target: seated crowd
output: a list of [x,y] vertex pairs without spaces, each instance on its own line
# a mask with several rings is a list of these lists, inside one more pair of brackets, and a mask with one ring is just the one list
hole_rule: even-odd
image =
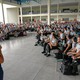
[[12,37],[25,36],[27,35],[26,28],[23,27],[23,26],[11,24],[4,24],[6,25],[3,24],[1,25],[0,26],[0,41],[7,40],[9,40],[11,36]]
[[[77,64],[80,64],[80,35],[78,34],[77,33],[78,28],[77,28],[80,24],[80,23],[74,23],[76,22],[72,23],[69,22],[64,24],[59,24],[55,23],[54,25],[48,26],[49,25],[45,26],[40,26],[42,27],[37,30],[37,34],[36,38],[37,36],[37,41],[35,45],[36,47],[38,44],[42,45],[43,49],[42,54],[43,54],[47,57],[49,57],[51,55],[50,52],[52,50],[57,49],[58,51],[58,53],[54,53],[56,58],[61,59],[63,59],[63,61],[66,61],[71,64],[75,62],[77,62]],[[77,66],[76,68],[76,74],[78,73]],[[73,67],[74,69],[74,64]],[[73,72],[75,72],[74,70]]]

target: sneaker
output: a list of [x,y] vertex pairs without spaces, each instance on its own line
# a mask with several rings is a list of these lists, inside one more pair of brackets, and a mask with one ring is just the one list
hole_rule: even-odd
[[49,57],[50,55],[51,54],[47,54],[46,57]]
[[44,51],[43,51],[42,54],[46,52]]
[[47,53],[43,54],[46,55],[47,55]]
[[38,46],[38,44],[33,45],[36,46]]
[[73,75],[79,75],[79,73],[77,72],[73,73],[71,74]]

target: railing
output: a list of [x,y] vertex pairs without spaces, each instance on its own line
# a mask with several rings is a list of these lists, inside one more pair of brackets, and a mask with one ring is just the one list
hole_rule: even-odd
[[21,3],[25,3],[26,1],[26,3],[32,1],[34,1],[38,3],[42,0],[3,0],[9,2],[16,3],[21,5]]
[[22,5],[21,4],[21,0],[4,0],[4,1],[14,3]]

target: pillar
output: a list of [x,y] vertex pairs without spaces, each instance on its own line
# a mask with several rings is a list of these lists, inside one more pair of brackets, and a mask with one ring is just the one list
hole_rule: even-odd
[[32,10],[32,5],[31,7],[31,22],[33,22],[32,19],[32,13],[33,15]]
[[21,19],[21,24],[23,24],[23,20],[22,13],[22,7],[20,7],[20,11]]
[[57,8],[57,24],[59,20],[59,14],[58,16],[59,12],[59,3],[58,1]]
[[40,5],[40,22],[41,20],[41,3]]
[[51,12],[50,11],[51,4],[51,0],[48,0],[48,18],[47,22],[48,20],[48,25],[52,24],[51,23],[50,16]]
[[4,11],[3,0],[1,2],[2,12],[3,22],[5,25],[5,20]]

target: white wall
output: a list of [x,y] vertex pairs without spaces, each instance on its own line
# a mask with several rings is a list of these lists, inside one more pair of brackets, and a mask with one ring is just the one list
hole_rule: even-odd
[[2,15],[3,17],[2,12],[1,2],[0,5],[0,22],[3,22],[3,18]]
[[[4,11],[5,23],[8,23],[7,10],[7,8],[13,8],[17,6],[15,6],[4,4],[3,4]],[[0,22],[4,22],[3,21],[2,9],[1,2],[0,4]]]
[[18,17],[19,13],[18,15],[18,9],[16,8],[7,8],[7,15],[8,23],[18,23]]

